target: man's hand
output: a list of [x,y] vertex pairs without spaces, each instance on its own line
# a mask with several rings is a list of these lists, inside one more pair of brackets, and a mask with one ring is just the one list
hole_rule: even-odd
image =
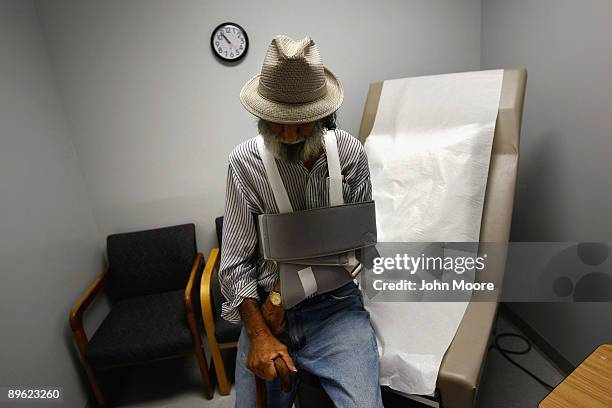
[[[247,367],[258,376],[267,380],[274,380],[278,374],[282,384],[290,383],[289,372],[283,368],[286,366],[290,372],[298,372],[293,361],[289,355],[286,346],[275,337],[271,332],[262,314],[257,301],[251,298],[245,298],[239,306],[239,311],[251,343],[247,360]],[[282,360],[285,364],[279,364],[278,358]]]
[[279,341],[271,334],[261,334],[253,337],[251,341],[249,353],[246,364],[247,368],[253,372],[259,377],[269,381],[274,380],[278,375],[281,379],[281,383],[290,383],[289,372],[286,371],[277,373],[277,367],[283,367],[283,364],[275,364],[275,359],[279,358],[283,360],[289,370],[293,372],[297,371],[285,345]]

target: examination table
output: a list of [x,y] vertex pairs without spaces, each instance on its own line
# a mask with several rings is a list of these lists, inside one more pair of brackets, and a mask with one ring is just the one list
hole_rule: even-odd
[[[516,182],[519,150],[519,138],[527,74],[526,69],[504,69],[499,109],[496,123],[486,188],[480,233],[480,242],[508,242],[510,229]],[[474,406],[478,391],[482,371],[490,342],[497,312],[498,302],[478,302],[479,293],[474,293],[453,340],[445,354],[438,375],[435,397],[407,395],[397,392],[385,387],[384,392],[388,399],[395,401],[405,398],[417,401],[422,404],[447,408],[468,408]],[[383,81],[370,84],[359,133],[359,139],[363,144],[372,130],[383,85]],[[316,402],[319,408],[324,405],[320,397],[322,390],[314,378],[305,376],[296,402],[299,407],[306,408]],[[501,286],[505,265],[505,254],[491,258],[481,276],[482,281],[491,281]],[[407,402],[414,402],[406,400],[398,406],[412,406]]]

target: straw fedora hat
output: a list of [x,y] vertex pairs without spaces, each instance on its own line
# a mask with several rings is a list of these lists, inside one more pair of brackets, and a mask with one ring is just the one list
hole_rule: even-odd
[[300,40],[295,40],[285,35],[278,35],[272,39],[262,66],[261,72],[250,79],[243,87],[240,93],[240,100],[244,107],[255,116],[276,123],[307,123],[328,116],[339,108],[343,100],[343,89],[340,82],[334,73],[323,65],[318,48],[314,41],[308,36]]

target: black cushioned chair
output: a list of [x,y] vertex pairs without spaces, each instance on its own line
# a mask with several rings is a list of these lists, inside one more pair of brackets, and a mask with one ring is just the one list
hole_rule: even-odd
[[[242,325],[241,323],[237,324],[230,323],[221,318],[221,305],[224,300],[223,296],[221,292],[218,277],[218,273],[220,262],[220,250],[222,242],[222,235],[223,217],[218,217],[215,221],[219,248],[213,248],[210,253],[203,273],[200,292],[202,313],[206,334],[207,340],[211,348],[212,360],[219,386],[219,392],[222,396],[230,393],[231,385],[221,352],[220,350],[236,348]],[[234,367],[232,366],[227,368],[233,374]]]
[[[70,324],[98,406],[106,406],[107,402],[96,378],[96,372],[116,367],[137,364],[195,353],[201,373],[206,398],[212,398],[213,393],[204,351],[202,347],[198,289],[204,260],[201,253],[197,252],[194,223],[141,231],[108,235],[107,240],[108,267],[87,290],[70,312]],[[89,341],[83,327],[82,316],[87,307],[101,290],[105,290],[112,302],[111,310]]]

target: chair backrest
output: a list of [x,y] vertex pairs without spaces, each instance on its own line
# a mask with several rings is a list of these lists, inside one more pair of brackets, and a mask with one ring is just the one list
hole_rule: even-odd
[[109,293],[113,299],[119,300],[131,297],[165,292],[185,288],[197,253],[195,233],[195,225],[192,223],[128,233],[111,234],[107,238],[107,249],[109,268]]
[[[220,318],[221,310],[221,306],[224,301],[224,298],[221,292],[220,283],[218,277],[218,272],[215,268],[212,273],[210,286],[211,288],[211,295],[213,311],[214,316],[216,320]],[[216,231],[219,249],[222,250],[222,239],[223,221],[223,217],[217,217],[215,220]]]

